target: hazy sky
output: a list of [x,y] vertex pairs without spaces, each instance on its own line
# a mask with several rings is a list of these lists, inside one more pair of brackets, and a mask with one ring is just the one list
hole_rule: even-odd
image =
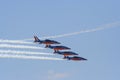
[[[84,33],[77,35],[66,37],[57,38],[53,39],[56,40],[62,43],[62,44],[71,48],[71,51],[73,51],[79,54],[79,56],[83,57],[88,59],[88,61],[79,62],[71,61],[64,61],[40,60],[22,59],[0,58],[0,80],[119,80],[120,78],[119,74],[120,74],[120,38],[120,23],[118,26],[114,25],[112,25],[112,23],[120,21],[120,1],[118,0],[102,0],[98,1],[94,0],[83,0],[85,1],[77,0],[18,0],[1,0],[0,3],[0,39],[15,40],[21,40],[26,39],[33,38],[33,35],[37,35],[39,37],[50,36],[69,33],[73,32],[77,32],[83,30],[89,29],[93,29],[99,27],[109,24],[115,27],[113,27],[98,31],[89,33]],[[0,48],[0,50],[10,50],[29,51],[46,52],[51,53],[54,51],[50,49],[42,50],[21,49],[5,48]],[[31,46],[37,46],[44,47],[44,45],[41,45],[35,44]],[[64,56],[56,55],[51,57],[57,57],[61,58]],[[17,45],[19,44],[15,44],[13,45]],[[32,45],[28,45],[26,46],[30,46]],[[41,55],[37,55],[35,56],[39,56]]]

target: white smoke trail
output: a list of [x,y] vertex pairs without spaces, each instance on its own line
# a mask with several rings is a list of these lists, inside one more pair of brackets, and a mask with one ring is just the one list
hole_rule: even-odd
[[28,42],[20,40],[8,40],[0,39],[0,42],[3,43],[12,43],[25,44],[33,44],[35,43],[29,42]]
[[0,54],[0,58],[12,58],[25,59],[30,59],[43,60],[63,60],[63,59],[51,57],[44,57],[32,56],[19,55],[14,55],[4,54]]
[[5,44],[0,44],[0,48],[15,48],[28,49],[44,49],[46,48],[32,46],[19,45],[17,45]]
[[[103,30],[109,28],[120,26],[120,22],[113,22],[115,23],[111,23],[104,25],[101,26],[93,29],[84,30],[76,32],[65,34],[52,36],[45,37],[41,37],[40,39],[44,39],[53,38],[58,38],[70,36],[77,35],[83,33],[93,32]],[[0,39],[0,42],[4,43],[2,42],[7,43],[12,43],[25,44],[35,44],[31,42],[27,42],[26,40],[33,40],[33,38],[30,38],[30,39],[16,40],[8,40]]]
[[[76,35],[83,33],[95,32],[98,31],[103,30],[108,28],[120,26],[120,22],[116,22],[112,23],[104,25],[101,26],[93,29],[84,30],[76,32],[65,34],[52,36],[44,37],[39,38],[42,39],[47,39],[52,38],[50,39],[54,38],[58,38],[71,36]],[[32,39],[23,39],[26,40],[34,40]]]
[[120,22],[114,22],[116,23],[112,23],[101,26],[97,28],[85,30],[80,31],[66,34],[59,35],[53,36],[43,37],[41,37],[46,39],[47,38],[58,38],[70,36],[77,35],[83,33],[93,32],[103,30],[107,28],[116,27],[120,26]]
[[7,54],[35,54],[39,55],[37,54],[42,55],[53,55],[55,54],[49,53],[39,52],[35,52],[23,51],[10,50],[0,50],[0,53]]

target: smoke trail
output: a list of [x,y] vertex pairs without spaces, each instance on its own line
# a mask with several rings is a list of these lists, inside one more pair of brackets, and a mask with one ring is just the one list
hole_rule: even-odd
[[5,44],[0,44],[0,48],[15,48],[28,49],[46,49],[41,47],[30,46],[18,45]]
[[55,55],[51,53],[38,52],[35,52],[23,51],[9,50],[0,50],[0,53],[7,54],[33,54],[46,55]]
[[[76,32],[65,34],[52,36],[44,37],[39,38],[42,39],[47,39],[52,38],[50,39],[54,38],[58,38],[71,36],[76,35],[83,33],[93,32],[103,30],[108,28],[120,26],[120,22],[113,22],[115,23],[111,23],[104,25],[101,26],[93,29],[84,30]],[[26,40],[34,40],[31,38],[29,39],[23,39]]]
[[12,43],[25,44],[33,44],[35,43],[29,42],[28,42],[20,40],[8,40],[0,39],[0,42],[3,43]]
[[[120,26],[120,22],[116,22],[112,23],[104,25],[101,26],[93,29],[84,30],[76,32],[65,34],[52,36],[44,37],[39,38],[41,39],[45,39],[48,38],[46,39],[51,38],[58,38],[70,36],[77,35],[82,33],[86,33],[98,31],[103,30],[109,28]],[[0,39],[0,42],[4,43],[2,42],[7,43],[12,43],[25,44],[33,44],[35,43],[24,41],[27,40],[33,40],[33,38],[31,39],[30,37],[30,39],[16,40],[6,40]]]
[[83,33],[93,32],[102,30],[113,27],[117,27],[120,26],[120,22],[117,22],[113,23],[107,24],[97,28],[86,30],[81,30],[83,31],[76,32],[65,34],[53,36],[43,37],[41,38],[58,38],[70,36],[77,35]]
[[64,59],[50,57],[44,57],[32,56],[19,55],[12,55],[4,54],[0,54],[0,58],[12,58],[25,59],[30,59],[43,60],[62,60]]

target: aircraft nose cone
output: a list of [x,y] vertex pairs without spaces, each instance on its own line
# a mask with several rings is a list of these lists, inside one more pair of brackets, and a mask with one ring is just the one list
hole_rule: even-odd
[[86,60],[88,59],[83,59]]
[[80,59],[82,60],[86,60],[88,59],[82,58]]
[[60,42],[56,42],[58,44],[62,44]]
[[74,55],[79,55],[76,53],[74,53]]
[[66,47],[66,49],[72,49],[67,47]]

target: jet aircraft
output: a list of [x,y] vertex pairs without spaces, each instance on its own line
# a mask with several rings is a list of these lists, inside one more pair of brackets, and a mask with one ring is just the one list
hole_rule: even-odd
[[77,55],[79,54],[69,51],[62,51],[64,52],[56,51],[58,52],[54,52],[61,55],[64,55],[64,59],[68,56],[72,56]]
[[53,46],[49,45],[48,48],[53,49],[54,49],[54,53],[58,52],[60,50],[66,50],[71,49],[65,46]]
[[38,42],[40,44],[45,44],[46,46],[45,45],[46,48],[52,44],[59,44],[61,43],[53,40],[45,39],[46,40],[41,40],[36,36],[34,36],[34,42]]
[[68,56],[66,57],[65,58],[65,59],[77,61],[87,60],[87,59],[77,56],[70,57]]

